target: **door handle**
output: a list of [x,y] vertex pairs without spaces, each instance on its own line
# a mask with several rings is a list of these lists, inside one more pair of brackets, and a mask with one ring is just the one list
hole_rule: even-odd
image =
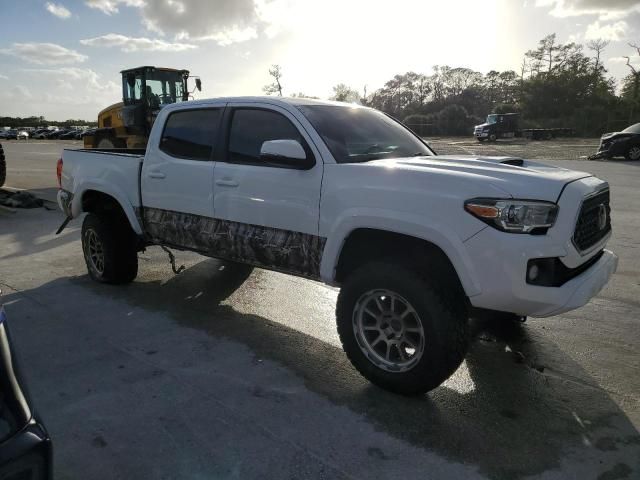
[[236,181],[228,179],[220,179],[222,180],[217,180],[215,181],[216,185],[222,186],[233,187],[238,187],[239,183]]
[[148,173],[148,177],[150,178],[159,179],[163,179],[167,176],[162,172],[156,171],[152,171]]

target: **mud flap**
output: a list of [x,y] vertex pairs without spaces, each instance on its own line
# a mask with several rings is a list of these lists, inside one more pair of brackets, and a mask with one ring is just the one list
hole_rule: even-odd
[[56,235],[60,234],[72,219],[72,217],[71,216],[67,216],[63,222],[55,233],[55,235]]

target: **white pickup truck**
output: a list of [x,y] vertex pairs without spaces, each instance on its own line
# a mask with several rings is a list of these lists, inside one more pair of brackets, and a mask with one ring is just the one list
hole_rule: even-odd
[[214,99],[175,104],[162,108],[150,134],[147,151],[65,150],[58,164],[59,204],[69,220],[87,212],[82,225],[82,248],[90,276],[100,282],[121,283],[133,281],[138,271],[137,252],[153,244],[311,278],[340,288],[336,311],[338,331],[345,351],[356,368],[371,382],[395,392],[414,395],[437,387],[457,369],[467,352],[469,317],[479,312],[506,312],[512,316],[550,316],[581,307],[600,291],[617,268],[617,257],[604,247],[611,234],[608,184],[592,175],[515,158],[438,155],[424,141],[395,120],[373,109],[345,104],[298,99],[245,97]]

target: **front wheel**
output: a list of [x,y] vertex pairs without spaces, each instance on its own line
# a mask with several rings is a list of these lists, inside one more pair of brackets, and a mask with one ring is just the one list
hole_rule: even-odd
[[457,369],[465,357],[468,346],[468,318],[464,299],[454,298],[437,289],[418,273],[407,267],[388,262],[374,262],[361,267],[346,279],[339,294],[336,311],[338,331],[345,352],[356,369],[371,382],[387,390],[408,395],[424,393],[437,387]]
[[134,280],[137,275],[138,264],[135,235],[128,223],[123,219],[105,214],[101,215],[89,212],[83,221],[81,238],[84,256],[89,275],[98,282],[116,284],[128,283]]
[[640,146],[632,146],[627,152],[625,156],[627,160],[634,160],[632,161],[640,160]]

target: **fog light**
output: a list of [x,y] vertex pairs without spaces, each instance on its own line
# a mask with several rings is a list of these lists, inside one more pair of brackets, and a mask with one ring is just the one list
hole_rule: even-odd
[[534,264],[529,267],[528,272],[528,280],[530,281],[534,281],[538,278],[539,272],[539,267],[535,264]]

